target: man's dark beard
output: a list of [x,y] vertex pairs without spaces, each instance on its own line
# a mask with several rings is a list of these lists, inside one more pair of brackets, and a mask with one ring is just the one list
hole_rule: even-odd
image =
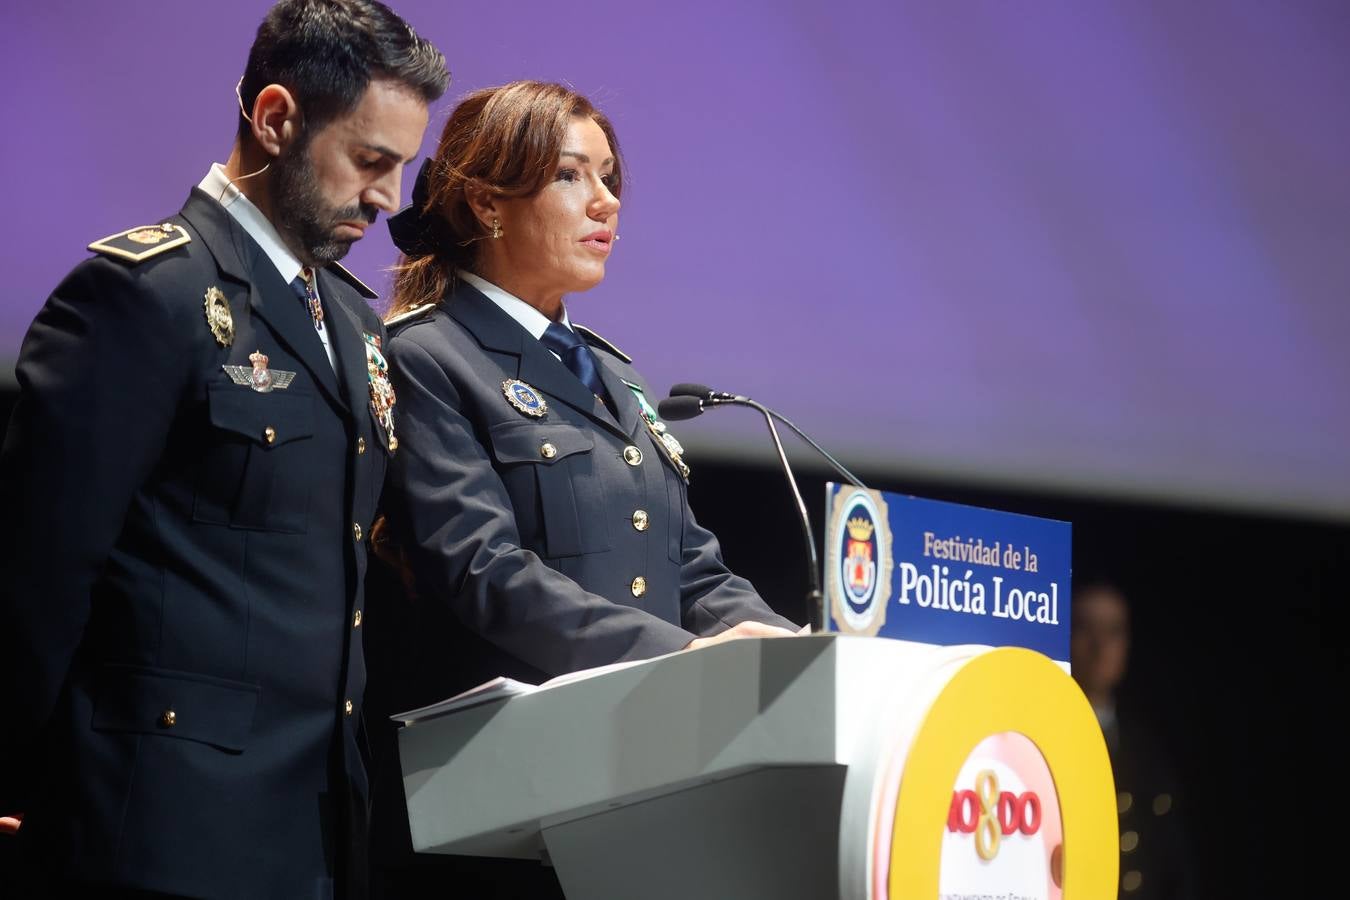
[[322,265],[339,260],[345,256],[356,239],[341,239],[334,236],[334,231],[341,222],[362,221],[373,223],[378,212],[374,206],[363,204],[337,209],[328,205],[324,199],[308,155],[308,135],[304,135],[297,143],[273,162],[272,175],[273,209],[279,231],[294,237],[306,258],[301,261],[310,265]]

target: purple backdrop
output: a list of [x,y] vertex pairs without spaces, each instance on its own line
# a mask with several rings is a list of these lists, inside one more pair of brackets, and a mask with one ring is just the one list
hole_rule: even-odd
[[[885,470],[1350,517],[1350,101],[1350,4],[1339,2],[938,3],[758,2],[454,4],[408,0],[393,5],[446,52],[454,78],[447,102],[473,88],[522,77],[569,81],[614,117],[633,174],[608,281],[569,309],[634,355],[657,389],[689,379],[752,395],[789,415],[848,463]],[[0,365],[8,375],[21,336],[45,295],[93,239],[173,212],[210,162],[227,156],[234,122],[234,86],[265,3],[48,2],[5,5],[0,67],[10,125],[1,151],[10,202],[3,243],[8,298],[0,309]],[[694,466],[711,452],[769,458],[752,414],[727,410],[678,427]],[[381,227],[348,257],[353,270],[381,288],[394,251]],[[435,110],[425,149],[433,147],[445,107]]]

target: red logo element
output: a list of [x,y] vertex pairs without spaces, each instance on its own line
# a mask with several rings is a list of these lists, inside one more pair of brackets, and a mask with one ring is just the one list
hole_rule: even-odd
[[870,590],[872,577],[875,569],[872,563],[872,547],[870,542],[850,540],[848,541],[847,558],[850,585],[858,594],[864,594]]
[[1039,832],[1042,820],[1042,808],[1040,798],[1033,792],[1028,791],[1016,795],[1007,791],[999,791],[997,777],[991,770],[982,770],[976,778],[976,789],[954,790],[947,823],[948,832],[976,833],[976,851],[982,859],[989,860],[997,854],[1001,838],[1020,833],[1027,837]]

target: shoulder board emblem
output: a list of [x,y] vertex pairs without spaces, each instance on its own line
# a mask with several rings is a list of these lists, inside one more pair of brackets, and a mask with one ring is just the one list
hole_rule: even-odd
[[624,363],[631,363],[633,359],[607,340],[588,328],[575,323],[571,323],[573,330],[581,334],[590,344],[598,346],[617,357]]
[[328,265],[327,269],[339,278],[354,287],[364,298],[369,300],[378,299],[379,295],[342,265],[335,262]]
[[192,237],[182,226],[166,222],[160,225],[138,226],[96,241],[87,246],[90,251],[135,263],[145,260],[190,242]]
[[385,324],[387,328],[410,321],[436,308],[439,304],[431,303],[426,303],[415,306],[385,320]]

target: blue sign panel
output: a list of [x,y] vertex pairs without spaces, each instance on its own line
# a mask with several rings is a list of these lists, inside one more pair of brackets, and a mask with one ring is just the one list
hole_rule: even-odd
[[974,644],[1026,647],[1058,661],[1068,662],[1071,559],[1070,523],[829,483],[827,491],[824,576],[822,582],[828,607],[827,629],[849,634],[874,635],[937,645]]

